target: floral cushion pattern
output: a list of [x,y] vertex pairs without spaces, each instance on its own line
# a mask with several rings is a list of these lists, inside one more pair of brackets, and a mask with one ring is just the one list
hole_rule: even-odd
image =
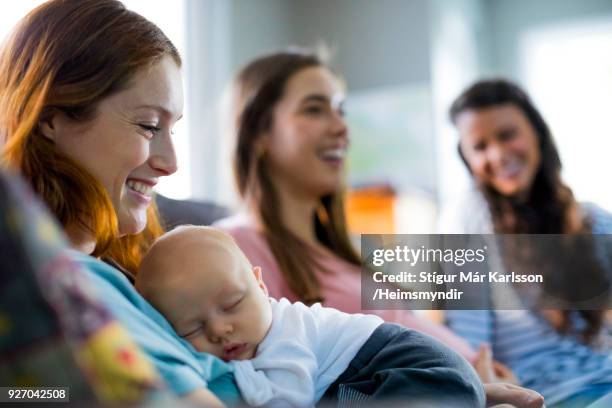
[[103,403],[121,403],[147,400],[156,395],[163,385],[151,363],[131,339],[126,331],[110,314],[96,296],[87,277],[70,257],[67,250],[67,243],[59,227],[30,190],[14,176],[0,172],[0,384],[14,386],[70,386],[70,400],[95,401]]

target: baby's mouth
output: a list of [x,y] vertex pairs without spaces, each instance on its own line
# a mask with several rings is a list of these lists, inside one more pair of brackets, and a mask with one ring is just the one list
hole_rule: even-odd
[[223,347],[223,360],[228,361],[232,360],[236,360],[246,351],[247,347],[247,343],[231,343]]

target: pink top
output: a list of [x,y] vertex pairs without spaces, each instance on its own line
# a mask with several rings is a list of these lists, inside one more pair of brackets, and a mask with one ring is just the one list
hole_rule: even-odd
[[[360,268],[340,258],[330,255],[321,254],[319,261],[326,271],[318,274],[322,295],[325,300],[324,306],[331,307],[347,313],[363,313],[376,314],[388,322],[397,323],[409,328],[425,333],[437,339],[472,362],[475,354],[467,342],[462,339],[445,327],[418,316],[407,310],[362,310],[360,294],[361,288]],[[257,228],[248,215],[242,214],[220,220],[215,226],[231,234],[252,264],[262,268],[263,277],[271,297],[278,298],[284,297],[294,302],[299,300],[287,284],[270,248],[264,236]]]

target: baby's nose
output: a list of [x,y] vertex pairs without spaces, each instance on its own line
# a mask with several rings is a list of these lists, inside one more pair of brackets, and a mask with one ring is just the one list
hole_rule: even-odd
[[211,341],[216,342],[220,342],[224,337],[233,332],[233,326],[228,322],[218,322],[220,323],[210,324],[210,335]]

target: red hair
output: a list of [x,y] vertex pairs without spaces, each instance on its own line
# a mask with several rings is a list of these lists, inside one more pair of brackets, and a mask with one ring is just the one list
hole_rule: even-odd
[[39,124],[58,111],[76,121],[85,122],[95,118],[97,104],[107,97],[126,88],[136,72],[152,65],[165,56],[170,56],[180,66],[181,60],[176,48],[158,27],[141,16],[125,8],[121,2],[113,0],[52,0],[35,9],[22,19],[0,51],[0,137],[5,143],[2,153],[2,163],[21,172],[55,215],[63,226],[76,225],[90,229],[95,238],[96,247],[92,255],[112,257],[129,271],[136,271],[143,253],[154,238],[163,233],[154,204],[148,211],[147,228],[140,234],[119,238],[117,216],[105,188],[78,163],[57,149],[54,143],[42,135]]

